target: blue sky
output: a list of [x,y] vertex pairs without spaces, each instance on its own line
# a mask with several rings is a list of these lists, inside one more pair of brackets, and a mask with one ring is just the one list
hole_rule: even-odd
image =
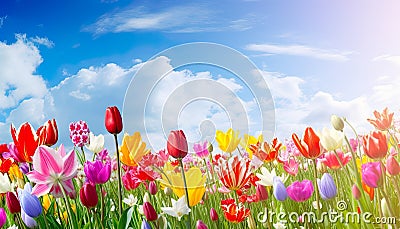
[[[104,133],[103,121],[104,109],[111,104],[122,108],[125,93],[131,80],[140,67],[156,54],[174,46],[192,42],[212,42],[230,47],[244,54],[260,69],[275,101],[275,116],[276,130],[269,130],[281,138],[289,137],[292,132],[300,133],[305,126],[312,125],[318,129],[329,125],[329,117],[333,113],[350,118],[363,132],[370,129],[364,118],[371,116],[373,109],[382,109],[386,106],[397,113],[400,107],[398,102],[400,81],[400,29],[398,25],[400,5],[399,1],[388,1],[383,4],[361,1],[260,1],[126,1],[122,0],[58,1],[45,1],[8,0],[0,2],[0,142],[10,142],[9,125],[13,123],[18,126],[25,121],[30,121],[36,128],[49,118],[55,117],[59,121],[61,142],[70,145],[66,128],[69,122],[81,119],[87,120],[96,134]],[[200,78],[212,79],[232,90],[249,112],[246,116],[254,121],[250,132],[257,133],[256,111],[250,94],[243,83],[237,77],[223,70],[204,66],[191,66],[174,69],[171,63],[175,60],[155,59],[156,69],[169,69],[173,72],[158,87],[160,95],[167,95],[181,84]],[[178,126],[186,129],[193,141],[199,140],[197,123],[209,118],[217,128],[229,128],[229,117],[223,117],[223,109],[215,104],[204,101],[186,107],[181,118],[193,120],[179,120]],[[157,134],[156,127],[150,135],[155,139],[154,149],[162,148],[163,135]],[[162,105],[162,101],[152,100],[151,106]]]

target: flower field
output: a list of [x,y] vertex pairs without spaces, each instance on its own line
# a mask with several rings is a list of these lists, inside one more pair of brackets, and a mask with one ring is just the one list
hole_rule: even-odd
[[[118,107],[108,107],[105,113],[105,128],[115,138],[115,149],[104,149],[104,136],[90,132],[90,125],[82,120],[69,125],[70,137],[75,149],[68,153],[63,144],[58,142],[58,130],[56,120],[50,120],[36,130],[27,122],[17,128],[11,124],[12,143],[0,145],[0,227],[5,228],[183,228],[358,228],[400,228],[399,152],[400,128],[393,119],[394,114],[386,108],[381,112],[375,111],[367,121],[376,129],[361,136],[346,119],[333,115],[330,121],[331,127],[318,131],[309,126],[301,136],[294,134],[287,139],[266,140],[261,136],[240,135],[236,130],[217,130],[215,136],[216,143],[200,142],[189,147],[183,130],[174,130],[169,133],[167,144],[164,150],[155,153],[142,139],[140,133],[123,133],[122,119]],[[124,134],[122,142],[118,142],[118,134]]]

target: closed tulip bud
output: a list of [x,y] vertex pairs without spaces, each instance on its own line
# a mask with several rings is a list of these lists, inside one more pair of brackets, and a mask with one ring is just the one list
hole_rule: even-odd
[[256,223],[253,217],[249,216],[247,219],[248,228],[251,229],[255,229],[257,228]]
[[156,183],[154,181],[150,181],[149,186],[148,185],[149,192],[151,195],[155,195],[157,192],[158,191]]
[[154,208],[151,204],[152,203],[146,202],[144,202],[143,207],[143,212],[148,222],[149,221],[154,221],[158,219],[158,217],[157,213]]
[[96,206],[98,202],[98,196],[97,194],[95,185],[90,183],[87,183],[83,185],[83,186],[80,190],[80,199],[83,205],[88,208],[91,208]]
[[387,159],[386,163],[386,167],[387,171],[390,175],[395,176],[399,174],[400,172],[400,166],[393,154],[391,154]]
[[352,191],[353,197],[357,200],[359,200],[361,196],[361,193],[359,189],[355,183],[352,187]]
[[188,151],[188,145],[184,132],[181,130],[174,130],[176,131],[171,131],[168,137],[167,148],[169,155],[176,159],[181,159],[185,157],[187,155]]
[[21,207],[19,201],[13,192],[7,192],[6,197],[6,203],[9,210],[11,214],[19,213],[21,211]]
[[208,143],[208,147],[207,148],[209,153],[211,154],[213,151],[213,146],[209,141]]
[[118,134],[122,131],[123,127],[122,118],[120,113],[117,107],[115,106],[111,107],[108,107],[106,110],[105,121],[105,125],[108,132],[112,134]]
[[380,131],[374,131],[362,137],[362,144],[365,154],[372,159],[378,160],[383,158],[387,155],[388,149],[388,145],[387,138],[385,133]]
[[218,215],[215,209],[213,208],[211,208],[210,211],[210,217],[212,221],[217,221],[218,219]]
[[171,188],[167,187],[165,187],[164,190],[165,195],[170,196],[173,192]]
[[142,220],[141,229],[151,229],[151,227],[149,223],[145,220],[144,219]]
[[258,200],[259,201],[263,201],[268,199],[268,193],[265,186],[258,184],[257,183],[256,190],[256,196]]
[[274,177],[273,180],[273,194],[277,200],[282,201],[286,200],[286,199],[288,196],[287,190],[286,188],[282,182],[279,177]]
[[321,179],[318,179],[317,182],[320,194],[321,194],[322,199],[326,200],[334,198],[337,194],[337,188],[332,177],[329,173],[324,173]]
[[3,227],[4,224],[6,223],[7,217],[5,210],[2,208],[0,208],[0,228]]
[[327,166],[319,160],[317,160],[317,171],[320,173],[325,173],[327,170]]
[[[30,217],[35,218],[39,216],[42,212],[42,206],[37,196],[33,195],[27,191],[30,189],[26,188],[19,194],[19,195],[21,207],[26,214],[27,215]],[[27,187],[27,185],[24,186]],[[28,185],[29,187],[31,186],[29,185]]]
[[207,225],[205,224],[200,220],[198,220],[196,224],[196,229],[208,229]]
[[331,118],[331,123],[335,130],[336,129],[338,131],[343,131],[344,127],[344,123],[342,118],[341,118],[336,115],[332,115]]
[[58,130],[57,125],[55,119],[51,119],[53,120],[49,120],[42,126],[37,130],[37,134],[39,137],[41,144],[49,146],[52,146],[56,144],[58,140]]
[[21,213],[21,218],[25,225],[29,228],[33,228],[37,227],[37,223],[34,218],[33,218],[28,215],[22,210]]

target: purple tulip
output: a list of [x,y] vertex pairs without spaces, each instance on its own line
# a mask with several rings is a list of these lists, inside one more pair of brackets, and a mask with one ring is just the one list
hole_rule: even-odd
[[329,173],[324,173],[321,179],[318,179],[317,182],[320,194],[321,194],[322,199],[327,200],[333,198],[337,195],[337,188],[334,181],[332,177]]
[[196,154],[201,158],[206,158],[209,154],[208,147],[208,143],[209,142],[205,141],[202,143],[195,143],[193,146],[193,148]]
[[151,227],[149,223],[145,220],[144,219],[142,220],[141,229],[151,229]]
[[282,182],[279,177],[274,177],[273,182],[273,194],[277,200],[282,201],[286,200],[288,195],[285,185]]
[[18,189],[18,195],[19,197],[22,210],[30,217],[34,218],[39,216],[42,212],[42,206],[37,196],[31,194],[32,192],[32,188],[30,184],[31,183],[26,183],[23,190],[22,189]]
[[382,173],[381,166],[380,162],[368,162],[370,163],[363,164],[362,167],[362,179],[366,185],[367,185],[372,188],[376,188],[380,186],[381,182]]
[[34,218],[33,218],[28,215],[22,210],[21,213],[21,217],[23,221],[28,228],[34,228],[38,225],[37,224]]
[[297,202],[302,202],[308,200],[311,196],[314,190],[314,188],[311,180],[304,180],[300,182],[298,181],[293,182],[292,184],[287,187],[287,192],[289,197],[293,200]]
[[109,179],[111,174],[111,163],[110,161],[106,161],[104,165],[102,161],[97,160],[93,162],[88,161],[84,163],[84,171],[86,175],[88,181],[94,184],[102,184],[106,183]]

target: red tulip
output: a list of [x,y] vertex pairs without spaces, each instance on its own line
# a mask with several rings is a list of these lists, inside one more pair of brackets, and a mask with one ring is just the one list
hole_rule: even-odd
[[11,126],[11,134],[18,151],[18,156],[21,160],[21,162],[32,162],[32,157],[34,154],[36,150],[39,145],[39,139],[31,125],[27,122],[25,123],[19,127],[18,132],[12,123]]
[[149,192],[151,195],[155,195],[157,192],[158,191],[156,183],[154,181],[150,181],[149,183],[148,190],[149,188]]
[[20,203],[17,198],[13,192],[7,192],[6,197],[6,203],[9,210],[11,214],[13,214],[21,212],[21,208]]
[[154,208],[151,204],[152,203],[146,202],[143,205],[143,211],[145,216],[148,221],[154,221],[158,219],[158,217],[157,213]]
[[211,208],[210,211],[210,217],[212,221],[217,221],[218,219],[218,215],[215,209],[213,208]]
[[292,135],[292,138],[296,146],[304,157],[311,159],[313,159],[317,158],[323,153],[322,148],[320,142],[320,138],[319,138],[311,127],[307,127],[304,133],[303,140],[299,139],[297,135],[295,134]]
[[44,145],[51,146],[55,145],[58,140],[58,130],[57,125],[55,119],[51,119],[53,120],[49,120],[42,126],[38,128],[37,132],[36,132],[39,137],[40,141],[40,143]]
[[256,194],[258,201],[263,201],[268,199],[268,193],[265,186],[258,184],[257,183],[256,190]]
[[173,130],[175,131],[171,131],[168,137],[167,149],[170,156],[171,156],[177,159],[182,158],[183,158],[187,155],[188,151],[188,145],[184,132],[181,130]]
[[388,149],[387,137],[386,136],[383,132],[379,131],[374,131],[369,134],[365,135],[362,139],[362,143],[365,154],[372,159],[381,159],[385,157],[387,155]]
[[390,175],[395,176],[399,174],[400,174],[400,166],[395,157],[397,155],[395,154],[391,154],[387,159],[386,163],[386,167],[387,171]]
[[90,183],[87,183],[83,185],[83,186],[80,190],[80,199],[83,205],[88,208],[94,207],[97,205],[98,201],[98,196],[97,194],[95,185],[94,185]]
[[122,118],[120,113],[117,107],[115,106],[111,107],[108,107],[106,110],[105,121],[105,125],[108,132],[112,134],[118,134],[122,131],[123,127]]

